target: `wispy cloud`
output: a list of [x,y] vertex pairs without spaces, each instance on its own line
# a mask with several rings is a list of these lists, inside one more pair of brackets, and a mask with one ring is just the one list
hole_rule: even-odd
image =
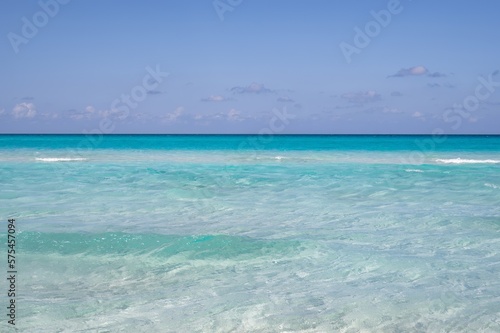
[[449,83],[440,84],[438,83],[428,83],[427,86],[431,88],[437,88],[441,87],[450,88],[450,89],[455,88],[455,86]]
[[360,107],[360,105],[358,104],[351,104],[347,105],[337,105],[334,107],[333,108],[325,107],[323,112],[327,112],[325,113],[332,112],[333,110],[337,110],[354,109],[359,109]]
[[366,113],[377,113],[396,114],[400,114],[404,112],[399,109],[394,107],[383,106],[381,107],[376,106],[378,107],[372,107],[365,110],[363,111]]
[[94,106],[88,106],[83,110],[76,110],[74,109],[68,110],[69,114],[69,118],[73,119],[74,120],[81,120],[90,119],[97,115],[97,112]]
[[381,96],[377,92],[372,90],[367,90],[369,91],[351,92],[342,94],[341,97],[351,103],[361,104],[373,102],[381,100]]
[[448,75],[444,73],[438,72],[431,72],[424,66],[418,65],[420,66],[415,66],[407,68],[403,68],[401,69],[396,73],[392,75],[387,76],[387,78],[396,77],[418,76],[425,76],[433,78],[447,77]]
[[294,103],[295,101],[291,98],[287,96],[280,96],[282,97],[278,97],[277,101],[280,102],[290,103]]
[[147,91],[147,94],[150,95],[154,95],[163,94],[163,92],[158,90],[151,90]]
[[274,94],[275,92],[274,90],[267,88],[262,84],[256,83],[255,82],[245,87],[237,86],[236,86],[230,89],[231,92],[238,94],[243,94],[247,93],[252,94],[265,94],[269,93]]
[[396,97],[402,97],[403,95],[401,92],[397,91],[393,91],[391,94],[391,96]]
[[425,121],[425,117],[423,113],[416,111],[418,112],[414,112],[412,115],[412,117],[418,119],[422,121]]
[[382,108],[382,112],[385,113],[391,113],[395,114],[397,113],[401,113],[403,112],[399,109],[394,107],[389,107],[385,106]]
[[430,73],[426,76],[430,77],[435,78],[443,77],[447,77],[448,75],[443,73],[437,72],[432,72],[434,73]]
[[166,114],[162,117],[164,121],[170,122],[175,121],[184,114],[185,111],[184,108],[185,107],[179,106],[172,112]]
[[26,118],[31,118],[35,117],[37,113],[36,108],[36,106],[32,103],[28,103],[25,102],[17,104],[13,109],[11,113],[13,117],[17,119]]
[[93,106],[89,105],[82,110],[74,109],[70,109],[61,117],[65,118],[69,118],[76,121],[80,121],[100,119],[105,118],[123,121],[124,120],[130,117],[138,117],[129,113],[129,111],[119,108],[115,108],[99,110]]
[[225,96],[217,95],[211,95],[211,96],[204,98],[201,99],[201,101],[206,102],[222,102],[230,100],[230,99],[223,97]]
[[227,119],[231,121],[241,121],[245,119],[241,116],[241,112],[233,108],[227,112]]
[[428,69],[424,66],[415,66],[413,67],[400,69],[397,73],[388,76],[388,78],[393,77],[398,77],[415,76],[419,76],[424,75],[428,73]]
[[207,124],[215,122],[241,122],[247,120],[254,120],[257,118],[252,116],[244,114],[241,111],[234,108],[232,108],[227,111],[220,112],[209,114],[200,114],[200,113],[190,116],[189,115],[190,119]]

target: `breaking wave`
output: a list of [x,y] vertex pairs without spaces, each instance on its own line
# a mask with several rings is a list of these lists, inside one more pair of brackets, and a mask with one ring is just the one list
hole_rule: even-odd
[[84,158],[35,158],[36,161],[47,162],[66,162],[81,161],[85,161],[88,159]]
[[471,159],[467,159],[456,158],[452,159],[436,159],[435,161],[439,163],[452,164],[493,164],[500,163],[500,160],[484,159],[486,160]]

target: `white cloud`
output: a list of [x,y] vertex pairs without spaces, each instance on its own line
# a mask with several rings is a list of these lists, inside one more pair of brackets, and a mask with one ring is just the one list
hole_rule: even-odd
[[424,74],[428,72],[428,69],[426,67],[422,66],[417,66],[413,67],[410,67],[412,68],[408,69],[409,74],[414,75],[420,75]]
[[[94,106],[87,106],[83,111],[75,110],[71,110],[71,114],[69,116],[71,119],[76,120],[91,119],[92,117],[97,115],[97,112]],[[98,113],[102,116],[104,116],[102,115],[108,111],[101,111]]]
[[241,117],[241,113],[237,110],[233,108],[234,109],[230,109],[227,114],[227,119],[231,121],[239,121],[243,120],[243,117]]
[[117,108],[95,111],[96,110],[92,107],[86,107],[86,112],[89,117],[89,118],[95,116],[93,115],[98,113],[99,117],[104,118],[111,118],[115,120],[119,120],[122,121],[128,118],[131,114],[130,110],[128,108],[122,109],[124,108]]
[[232,108],[225,112],[221,112],[210,114],[197,114],[192,116],[192,119],[199,121],[209,122],[214,121],[228,121],[235,122],[242,121],[246,119],[250,119],[252,117],[244,116],[239,110]]
[[392,75],[389,75],[388,78],[393,77],[419,76],[426,75],[427,77],[436,78],[447,77],[448,75],[444,73],[438,72],[429,72],[429,70],[424,66],[418,65],[420,66],[415,66],[407,68],[403,68],[401,69],[396,73]]
[[423,113],[417,111],[412,114],[412,117],[418,119],[422,121],[425,121],[426,119]]
[[184,112],[184,107],[180,106],[175,109],[174,112],[168,113],[163,117],[164,120],[169,121],[174,121],[178,119]]
[[345,93],[341,95],[341,98],[346,99],[348,102],[360,104],[371,102],[379,101],[381,98],[380,94],[372,90],[371,90],[366,91],[354,92]]
[[400,70],[395,74],[388,76],[391,77],[399,77],[412,76],[416,76],[423,75],[428,73],[428,69],[424,66],[415,66],[408,68],[404,68]]
[[212,95],[206,98],[201,99],[202,101],[207,102],[221,102],[229,100],[223,96],[219,95]]
[[25,102],[17,104],[13,109],[12,112],[13,117],[17,119],[22,118],[31,118],[35,117],[37,113],[35,105],[32,103],[28,103]]
[[247,93],[260,94],[271,93],[275,93],[275,91],[270,89],[266,87],[262,84],[256,83],[255,82],[245,87],[237,86],[230,89],[234,93],[242,94]]

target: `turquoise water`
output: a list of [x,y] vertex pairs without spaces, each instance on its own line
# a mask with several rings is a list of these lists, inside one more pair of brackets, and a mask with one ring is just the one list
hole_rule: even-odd
[[[436,138],[427,136],[109,136],[0,136],[0,218],[17,218],[18,269],[17,328],[25,332],[500,332],[500,137],[490,136]],[[5,245],[7,224],[0,232]],[[8,329],[5,318],[0,324],[2,332]],[[2,291],[1,304],[7,304],[7,297]]]

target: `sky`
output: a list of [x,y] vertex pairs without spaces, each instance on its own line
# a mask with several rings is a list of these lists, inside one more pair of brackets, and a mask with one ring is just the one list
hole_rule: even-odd
[[478,1],[386,0],[333,1],[329,0],[174,0],[152,1],[45,0],[35,1],[3,0],[0,4],[0,133],[35,133],[116,134],[120,133],[311,134],[500,134],[500,2],[493,0]]

